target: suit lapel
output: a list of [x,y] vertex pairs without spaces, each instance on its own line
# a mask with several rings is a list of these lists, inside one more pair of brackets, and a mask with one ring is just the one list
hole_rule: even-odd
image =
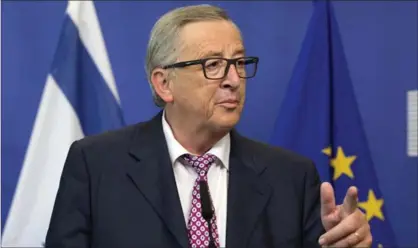
[[136,161],[128,166],[127,173],[140,192],[148,201],[157,213],[181,246],[185,248],[188,246],[188,242],[187,233],[180,201],[175,180],[172,166],[169,157],[168,149],[166,144],[161,122],[162,112],[161,112],[149,122],[140,127],[134,138],[130,149],[130,153]]
[[265,207],[271,193],[271,189],[269,185],[262,181],[259,175],[264,171],[265,167],[255,164],[252,149],[246,146],[247,142],[234,131],[231,134],[230,174],[229,178],[227,214],[227,230],[226,247],[246,247],[250,237],[259,216]]
[[[182,247],[187,248],[188,244],[187,230],[171,163],[161,123],[162,111],[150,121],[140,125],[134,137],[129,151],[135,161],[127,166],[127,174],[138,189],[139,193],[144,196]],[[263,210],[271,194],[271,187],[259,178],[265,168],[255,163],[251,147],[247,147],[249,143],[236,132],[232,130],[231,135],[230,171],[228,192],[227,217],[227,228],[226,247],[246,247],[259,215]]]

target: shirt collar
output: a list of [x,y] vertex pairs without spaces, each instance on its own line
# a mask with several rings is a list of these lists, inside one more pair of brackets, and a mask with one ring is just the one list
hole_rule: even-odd
[[[166,139],[167,144],[171,162],[173,164],[180,157],[185,154],[190,153],[176,140],[174,136],[171,128],[166,120],[165,115],[165,111],[163,111],[162,120],[163,131]],[[230,135],[229,133],[220,140],[207,152],[214,155],[221,161],[224,166],[228,169],[229,165],[230,141]]]

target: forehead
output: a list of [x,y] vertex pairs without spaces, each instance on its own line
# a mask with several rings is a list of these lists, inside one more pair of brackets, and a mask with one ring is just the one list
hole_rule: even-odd
[[222,20],[217,20],[213,21],[206,21],[191,23],[183,27],[179,37],[183,48],[180,56],[183,59],[193,59],[211,56],[218,56],[231,57],[243,53],[244,47],[241,35],[239,31],[231,22]]

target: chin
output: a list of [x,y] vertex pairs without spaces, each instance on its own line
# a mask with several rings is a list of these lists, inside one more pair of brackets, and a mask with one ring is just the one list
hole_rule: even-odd
[[214,124],[220,129],[231,129],[235,127],[235,126],[238,122],[240,118],[240,113],[239,113],[235,111],[234,112],[219,114],[214,118]]

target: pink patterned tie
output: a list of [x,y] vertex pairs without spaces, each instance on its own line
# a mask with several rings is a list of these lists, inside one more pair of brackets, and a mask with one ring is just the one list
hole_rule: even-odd
[[[185,161],[189,164],[195,169],[198,174],[198,177],[195,182],[193,189],[192,196],[192,204],[188,224],[188,231],[189,241],[190,247],[195,248],[205,248],[209,246],[209,230],[207,221],[203,218],[202,213],[201,203],[200,196],[200,190],[199,181],[208,181],[207,176],[208,169],[215,160],[215,156],[210,154],[206,154],[201,156],[187,155],[184,156]],[[217,228],[216,221],[216,216],[213,214],[211,221],[211,229],[213,240],[215,243],[216,247],[219,247],[219,241]],[[214,213],[215,213],[214,208],[212,204],[212,209]]]

